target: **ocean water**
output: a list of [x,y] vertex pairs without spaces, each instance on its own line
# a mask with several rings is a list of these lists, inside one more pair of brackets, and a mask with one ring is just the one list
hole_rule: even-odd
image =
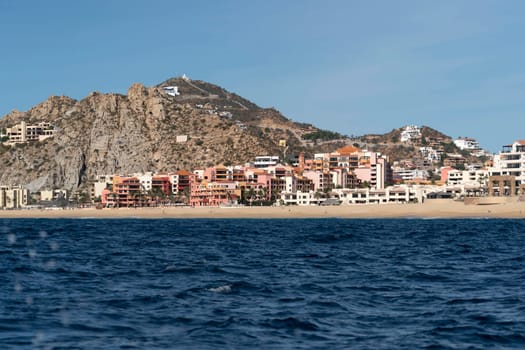
[[0,349],[525,349],[525,220],[494,220],[490,219],[446,220],[395,219],[390,220],[322,219],[231,220],[185,219],[169,220],[113,219],[41,220],[0,220]]

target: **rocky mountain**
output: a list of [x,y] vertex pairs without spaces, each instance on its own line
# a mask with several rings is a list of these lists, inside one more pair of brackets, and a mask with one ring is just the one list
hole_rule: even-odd
[[[259,155],[275,155],[286,156],[303,151],[310,153],[314,150],[331,150],[349,140],[333,138],[316,140],[320,130],[312,125],[293,122],[274,109],[262,108],[239,96],[213,84],[181,77],[171,79],[150,88],[137,83],[130,87],[126,95],[110,93],[106,94],[95,92],[78,101],[68,97],[54,96],[25,112],[14,111],[0,119],[0,130],[24,121],[29,125],[47,121],[55,127],[56,135],[44,141],[6,146],[0,144],[0,184],[13,185],[17,184],[28,185],[32,191],[47,188],[63,188],[74,190],[83,188],[98,174],[126,174],[149,171],[163,172],[202,167],[214,164],[243,164],[252,160]],[[279,140],[286,140],[286,147],[279,144]]]
[[321,152],[329,152],[348,144],[390,155],[391,161],[420,156],[419,145],[440,143],[443,149],[453,152],[457,151],[450,137],[428,127],[422,127],[422,138],[416,143],[405,144],[399,141],[401,129],[395,129],[383,135],[367,135],[351,139],[339,133],[320,129],[312,125],[292,121],[273,108],[262,108],[250,101],[215,85],[182,77],[170,79],[156,86],[146,87],[141,84],[132,84],[126,95],[111,93],[107,94],[94,92],[79,101],[63,96],[54,96],[25,112],[14,111],[0,119],[0,131],[24,121],[28,126],[47,121],[55,128],[55,135],[45,141],[31,142],[7,146],[0,143],[0,185],[24,185],[34,191],[42,189],[63,188],[70,190],[83,190],[98,174],[130,174],[138,172],[167,172],[179,169],[192,169],[220,164],[242,164],[252,161],[259,155],[279,155],[283,160],[302,151],[308,156]]

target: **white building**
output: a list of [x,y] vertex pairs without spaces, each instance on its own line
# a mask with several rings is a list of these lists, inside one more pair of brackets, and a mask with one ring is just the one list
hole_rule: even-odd
[[479,143],[475,139],[466,137],[460,137],[455,140],[454,141],[455,145],[462,150],[467,150],[472,151],[481,149]]
[[111,175],[96,175],[93,183],[91,187],[90,196],[91,200],[97,198],[101,196],[103,190],[109,187],[112,187],[113,183],[114,175],[110,174]]
[[480,169],[476,170],[451,170],[448,172],[447,185],[462,185],[476,187],[483,187],[487,186],[488,182],[489,171],[486,169]]
[[436,162],[440,160],[441,158],[441,154],[444,153],[437,150],[436,150],[432,147],[420,147],[419,150],[420,150],[420,154],[426,159],[432,162]]
[[169,95],[174,97],[180,95],[180,93],[177,86],[165,86],[167,87],[163,87],[164,92]]
[[401,133],[401,142],[406,142],[411,141],[415,139],[421,138],[421,131],[420,127],[413,125],[409,125],[405,127],[405,128]]
[[428,171],[419,169],[418,169],[393,168],[393,179],[396,180],[408,181],[421,180],[427,180],[429,177]]
[[[383,189],[334,189],[330,193],[337,198],[342,205],[361,204],[379,204],[398,203],[423,202],[424,192],[418,188],[405,186],[393,186]],[[281,193],[281,200],[286,205],[296,205],[301,206],[320,205],[328,199],[322,198],[315,191],[305,192],[298,191],[296,192],[285,192]]]
[[418,190],[417,188],[405,186],[392,186],[382,189],[338,189],[331,191],[337,194],[343,205],[358,204],[376,204],[399,203],[422,202],[423,196],[423,192]]
[[298,191],[296,192],[281,192],[281,198],[282,202],[286,205],[297,205],[302,206],[319,205],[327,199],[325,198],[321,198],[318,193],[313,191],[305,192]]
[[277,156],[257,156],[254,163],[254,167],[259,168],[264,168],[277,165],[279,162],[279,157]]
[[493,167],[489,168],[489,176],[515,176],[517,186],[525,184],[525,140],[519,140],[510,145],[503,146],[502,150],[499,154],[494,156]]
[[139,181],[141,185],[142,191],[146,192],[152,190],[152,186],[153,174],[152,172],[145,172],[147,173],[134,174],[134,175]]

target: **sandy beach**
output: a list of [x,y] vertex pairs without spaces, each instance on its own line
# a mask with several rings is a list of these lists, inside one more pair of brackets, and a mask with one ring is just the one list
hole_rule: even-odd
[[252,207],[204,207],[198,208],[180,207],[98,209],[38,210],[0,210],[0,218],[333,218],[473,218],[525,218],[525,202],[513,202],[501,204],[481,205],[466,205],[461,202],[445,199],[427,200],[424,204],[401,204],[328,206],[316,206]]

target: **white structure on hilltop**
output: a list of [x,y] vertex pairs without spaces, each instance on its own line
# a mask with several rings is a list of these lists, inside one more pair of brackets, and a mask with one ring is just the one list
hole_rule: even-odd
[[460,137],[455,140],[454,141],[455,145],[462,150],[466,150],[470,152],[471,155],[478,157],[483,157],[481,156],[490,157],[491,153],[486,151],[481,148],[478,141],[472,138],[464,137]]
[[410,141],[414,139],[421,138],[421,131],[420,127],[413,125],[409,125],[405,127],[405,128],[401,133],[401,142],[406,142]]
[[180,93],[177,86],[165,86],[167,87],[163,87],[164,92],[165,92],[169,95],[174,97],[180,95]]
[[454,141],[455,145],[462,150],[479,150],[480,148],[479,142],[475,140],[476,139],[465,137],[460,137],[455,140]]

